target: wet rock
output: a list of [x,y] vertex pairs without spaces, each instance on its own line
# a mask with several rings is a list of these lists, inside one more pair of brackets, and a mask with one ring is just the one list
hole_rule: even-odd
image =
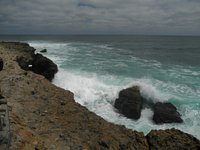
[[58,69],[56,64],[52,61],[49,59],[40,54],[36,54],[34,58],[32,63],[32,67],[30,69],[34,72],[38,74],[41,74],[42,75],[50,81],[52,81],[52,80],[54,77],[55,73],[57,73]]
[[3,70],[3,60],[4,59],[0,58],[0,71]]
[[194,137],[188,134],[176,129],[169,129],[165,130],[152,130],[146,137],[149,144],[149,149],[154,150],[199,150],[200,148],[200,141]]
[[156,124],[169,123],[181,123],[184,121],[181,118],[181,116],[177,110],[177,109],[173,104],[169,103],[163,103],[159,102],[154,105],[154,112],[153,119]]
[[[6,47],[8,47],[8,45],[15,47],[18,51],[24,54],[25,55],[20,55],[16,57],[16,60],[21,68],[24,70],[28,71],[32,71],[35,73],[42,75],[51,82],[54,77],[54,75],[58,70],[57,65],[52,61],[49,59],[40,54],[35,54],[35,49],[29,46],[28,44],[24,43],[23,42],[20,46],[20,43],[4,43],[3,45]],[[12,45],[14,44],[15,46]],[[18,46],[16,46],[17,44]],[[19,50],[18,48],[19,47]]]
[[20,67],[25,70],[27,71],[29,70],[34,72],[35,73],[42,75],[47,79],[50,81],[52,81],[52,78],[53,80],[55,74],[58,70],[57,65],[52,61],[49,59],[40,54],[36,54],[31,57],[26,57],[22,56],[17,58],[17,61]]
[[114,107],[118,109],[120,113],[121,113],[127,117],[133,119],[139,119],[141,115],[141,111],[143,103],[143,99],[140,93],[139,87],[137,86],[133,86],[135,87],[128,88],[121,91],[120,90],[119,97],[115,102]]
[[46,53],[47,51],[47,49],[44,49],[39,52],[43,53]]

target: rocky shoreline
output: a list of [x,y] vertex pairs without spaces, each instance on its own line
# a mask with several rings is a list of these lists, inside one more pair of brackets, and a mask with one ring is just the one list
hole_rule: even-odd
[[[3,68],[0,72],[0,95],[4,98],[0,99],[7,102],[4,104],[8,107],[3,110],[8,114],[9,122],[5,123],[4,124],[0,133],[0,149],[21,150],[76,150],[89,149],[93,150],[97,149],[131,150],[178,149],[200,149],[200,141],[194,137],[181,131],[175,129],[161,130],[153,130],[145,137],[143,133],[127,129],[123,126],[115,125],[106,121],[95,114],[89,111],[84,107],[75,102],[72,92],[57,87],[50,82],[53,77],[52,75],[48,76],[49,69],[55,73],[56,69],[54,65],[47,66],[45,72],[40,72],[46,68],[43,66],[39,69],[31,69],[47,61],[51,64],[50,60],[44,60],[45,58],[41,55],[34,54],[35,49],[26,44],[18,43],[0,43],[0,56],[3,61]],[[35,61],[36,57],[43,58]],[[5,130],[7,134],[2,134]]]

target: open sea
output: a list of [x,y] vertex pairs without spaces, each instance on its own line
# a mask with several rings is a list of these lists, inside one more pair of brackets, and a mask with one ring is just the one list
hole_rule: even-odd
[[[117,124],[124,125],[128,128],[135,130],[144,132],[146,134],[152,129],[159,129],[176,128],[191,134],[200,139],[200,37],[182,36],[121,36],[117,35],[113,36],[109,35],[106,36],[102,35],[97,36],[95,35],[76,35],[72,36],[0,36],[0,41],[17,41],[26,42],[37,49],[36,53],[43,49],[47,49],[48,53],[43,54],[55,62],[59,67],[59,71],[56,75],[53,83],[58,86],[73,92],[76,101],[103,118],[108,121]],[[177,108],[181,115],[184,122],[183,124],[173,124],[155,125],[152,121],[153,113],[151,109],[147,108],[142,110],[141,118],[137,121],[129,119],[118,113],[113,106],[115,100],[118,96],[119,91],[134,85],[140,86],[142,95],[150,101],[154,102],[161,101],[165,101],[173,103]]]

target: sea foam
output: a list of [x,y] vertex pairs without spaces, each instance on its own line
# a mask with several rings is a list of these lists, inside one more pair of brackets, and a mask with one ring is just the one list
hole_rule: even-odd
[[[135,57],[136,56],[129,57],[129,55],[123,55],[124,51],[121,49],[117,49],[112,52],[113,47],[109,47],[108,50],[106,45],[101,46],[93,44],[83,43],[54,43],[44,42],[30,42],[31,46],[37,47],[37,52],[42,49],[47,48],[48,51],[45,55],[54,61],[59,66],[59,70],[54,79],[53,83],[62,88],[72,91],[74,94],[76,101],[87,108],[108,121],[117,124],[124,125],[128,128],[135,130],[142,131],[146,134],[152,129],[165,129],[174,127],[200,138],[200,134],[196,131],[200,131],[200,105],[197,105],[200,96],[200,92],[198,82],[198,69],[179,66],[168,67],[155,60],[147,60]],[[135,121],[127,118],[117,112],[117,111],[113,106],[115,100],[118,96],[119,91],[135,85],[140,86],[141,93],[147,100],[153,103],[160,101],[162,102],[169,101],[176,105],[183,118],[184,122],[183,124],[173,124],[155,125],[152,121],[153,112],[148,107],[142,110],[141,118]],[[125,77],[121,72],[122,68],[124,72],[127,69],[132,69],[135,76],[130,75]],[[190,83],[194,84],[191,86],[185,83],[190,78]],[[141,76],[140,72],[144,72],[147,71],[147,75]],[[118,69],[117,72],[112,72],[112,69]],[[109,64],[111,68],[106,68]]]

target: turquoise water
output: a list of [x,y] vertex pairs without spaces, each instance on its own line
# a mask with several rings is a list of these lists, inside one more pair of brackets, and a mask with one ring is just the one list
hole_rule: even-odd
[[[59,67],[59,71],[56,75],[53,83],[59,86],[72,91],[75,95],[75,100],[108,121],[118,124],[124,125],[128,128],[144,132],[146,134],[152,129],[164,129],[174,127],[191,134],[200,139],[200,37],[157,36],[56,36],[52,37],[48,36],[30,36],[26,37],[19,37],[18,40],[27,42],[32,46],[36,48],[38,52],[45,47],[48,51],[45,55],[54,61]],[[178,109],[185,123],[181,124],[172,124],[156,125],[152,123],[152,119],[153,113],[150,109],[146,108],[142,111],[142,115],[140,119],[136,121],[128,119],[117,113],[113,106],[113,104],[118,95],[119,90],[134,85],[139,85],[141,89],[142,95],[146,97],[149,101],[157,102],[158,101],[168,101],[174,104]]]

